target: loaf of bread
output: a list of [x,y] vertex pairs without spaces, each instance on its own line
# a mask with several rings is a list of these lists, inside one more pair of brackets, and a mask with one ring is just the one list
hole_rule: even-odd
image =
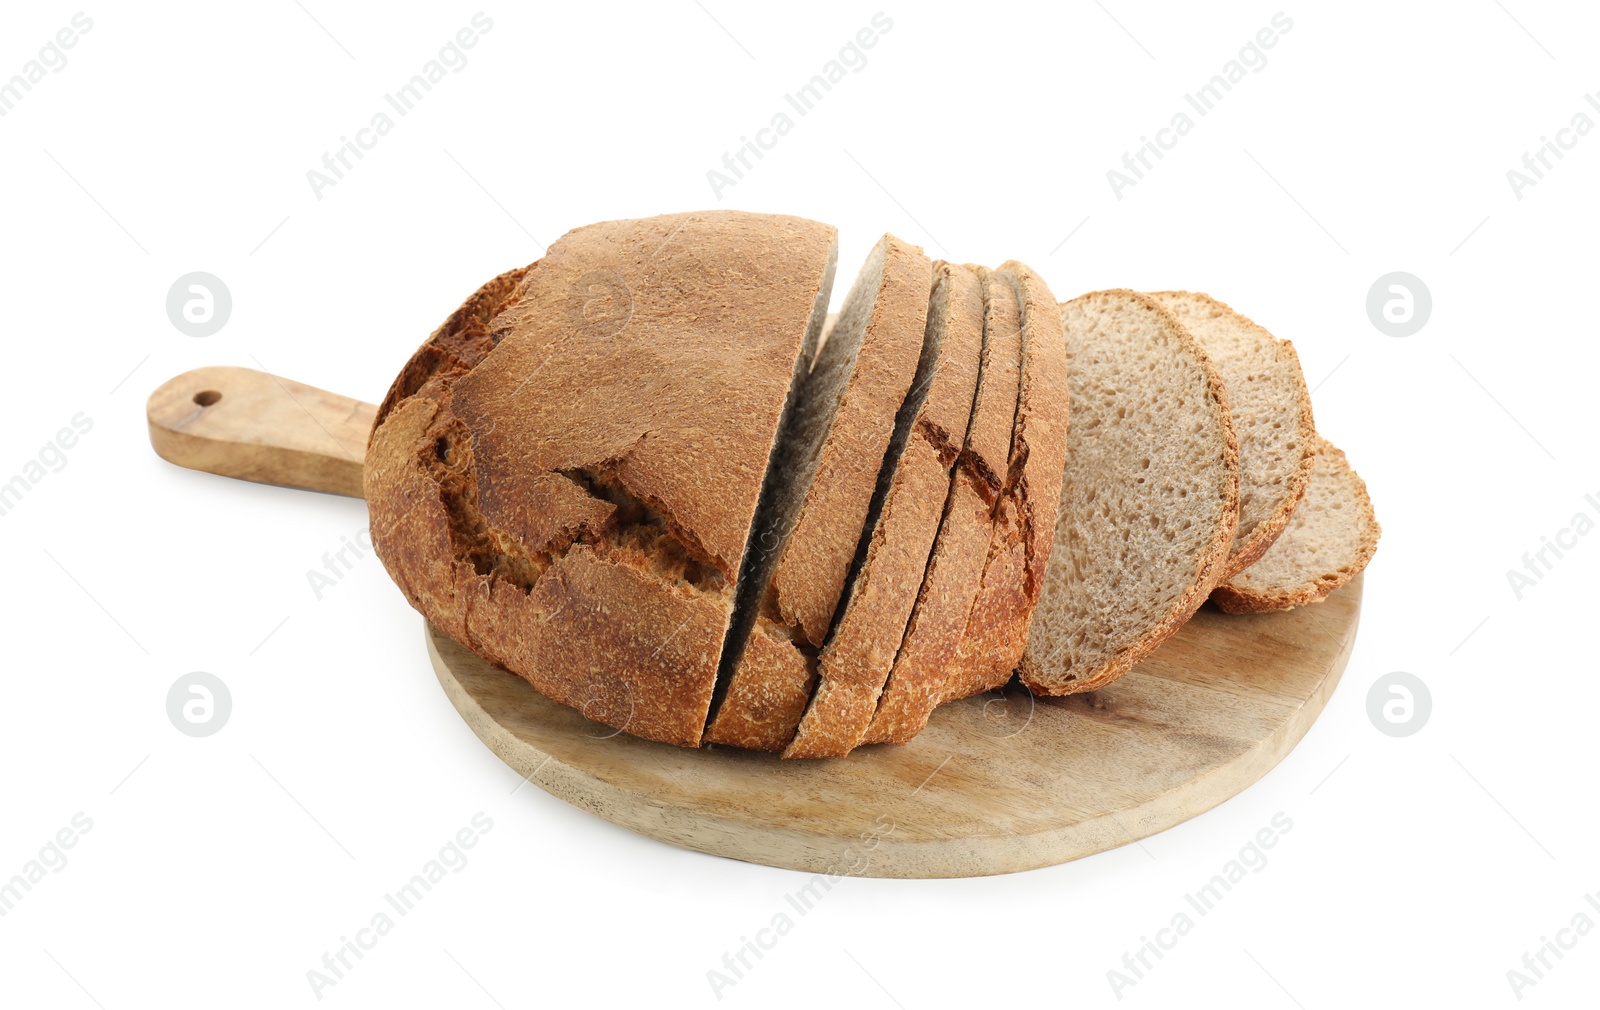
[[407,599],[446,635],[592,720],[650,740],[690,747],[713,743],[816,759],[916,737],[938,704],[1003,686],[1015,676],[1034,693],[1057,695],[1099,689],[1136,666],[1211,595],[1225,611],[1258,612],[1315,603],[1364,568],[1379,534],[1366,489],[1339,451],[1317,437],[1294,348],[1207,295],[1102,290],[1060,305],[1037,273],[1014,260],[992,270],[931,261],[916,247],[887,234],[873,249],[835,317],[826,322],[838,244],[832,227],[792,217],[717,211],[598,223],[567,233],[536,263],[492,278],[440,326],[404,366],[380,407],[366,457],[365,486],[376,550]]

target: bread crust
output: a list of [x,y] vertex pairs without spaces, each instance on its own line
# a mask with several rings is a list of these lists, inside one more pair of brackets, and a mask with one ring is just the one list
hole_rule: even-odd
[[[1212,593],[1212,599],[1224,612],[1232,614],[1264,613],[1289,610],[1323,601],[1334,591],[1362,572],[1375,554],[1382,533],[1365,483],[1350,465],[1345,453],[1320,436],[1315,439],[1318,471],[1313,479],[1320,484],[1323,478],[1322,467],[1328,467],[1328,493],[1347,496],[1361,518],[1361,533],[1353,552],[1330,571],[1306,572],[1304,579],[1292,585],[1263,584],[1250,578],[1247,571],[1218,586]],[[1291,519],[1290,528],[1280,540],[1288,547],[1291,543],[1294,523]]]
[[1225,494],[1222,518],[1194,562],[1194,575],[1165,615],[1130,645],[1118,651],[1096,669],[1086,671],[1064,682],[1052,677],[1033,654],[1025,652],[1017,672],[1024,686],[1040,695],[1068,695],[1096,690],[1120,678],[1187,622],[1223,577],[1232,547],[1239,510],[1238,480],[1239,476],[1238,440],[1232,423],[1227,391],[1216,369],[1204,350],[1174,316],[1150,296],[1124,288],[1086,294],[1074,301],[1121,299],[1131,300],[1156,316],[1170,336],[1202,366],[1206,375],[1205,394],[1213,425],[1224,435],[1223,464],[1231,478],[1231,489]]
[[860,537],[881,464],[893,432],[894,418],[913,381],[925,331],[933,267],[921,249],[890,235],[882,280],[856,365],[832,428],[821,449],[821,463],[772,578],[771,590],[779,614],[812,646],[820,647],[828,634]]
[[894,427],[894,419],[913,381],[925,331],[933,266],[920,248],[890,235],[883,236],[884,263],[858,355],[829,432],[820,447],[816,472],[778,559],[750,640],[763,636],[762,648],[746,649],[728,681],[727,690],[705,733],[706,741],[763,750],[783,750],[792,742],[818,680],[818,649],[825,640],[844,590]]
[[429,380],[458,377],[474,368],[495,347],[490,328],[495,318],[520,296],[521,282],[532,265],[506,271],[483,284],[433,332],[401,369],[381,402],[375,417],[374,429],[381,425],[399,402],[414,394]]
[[793,739],[783,753],[784,758],[843,756],[856,746],[872,719],[922,584],[950,486],[957,451],[950,446],[949,432],[967,430],[973,404],[982,339],[981,323],[973,326],[952,264],[936,263],[919,375],[926,386],[925,398],[912,416],[913,390],[895,423],[908,426],[902,451],[884,491],[882,505],[846,603],[818,659],[819,682]]
[[[1009,400],[1009,419],[1001,448],[991,456],[1000,483],[989,505],[990,531],[985,558],[972,605],[954,654],[939,675],[940,685],[935,705],[962,698],[986,689],[988,661],[1003,640],[1005,629],[1019,599],[1024,567],[1023,547],[1018,512],[1010,495],[1016,423],[1022,388],[1023,336],[1019,303],[1008,281],[989,268],[976,267],[983,284],[986,340],[995,340],[999,353],[989,362],[1006,370],[1018,393]],[[919,733],[929,713],[924,713]]]
[[365,487],[377,552],[409,601],[446,634],[590,718],[645,738],[687,746],[700,744],[747,535],[797,358],[805,351],[820,291],[831,281],[834,229],[803,219],[717,211],[595,224],[567,234],[539,262],[487,283],[417,351],[385,398],[368,452]]
[[955,462],[936,537],[911,615],[870,723],[858,743],[905,743],[919,733],[942,698],[945,674],[958,648],[981,582],[993,529],[993,511],[1002,490],[1019,379],[1018,359],[1019,334],[993,339],[986,326],[984,283],[976,269],[951,264],[948,268],[952,295],[949,326],[962,321],[980,345],[977,380],[968,425],[962,433],[947,432],[939,439],[941,452]]
[[1297,385],[1296,408],[1292,415],[1281,419],[1297,428],[1300,452],[1297,465],[1288,479],[1274,510],[1243,538],[1236,536],[1223,579],[1224,583],[1259,560],[1287,527],[1295,508],[1302,499],[1310,481],[1317,450],[1317,437],[1311,398],[1295,348],[1291,341],[1278,339],[1269,331],[1227,304],[1205,293],[1178,291],[1153,292],[1153,297],[1185,300],[1192,304],[1226,314],[1239,329],[1254,334],[1266,345],[1273,347],[1279,357],[1283,377],[1290,378]]
[[1022,334],[1020,384],[1005,486],[995,513],[995,530],[982,583],[945,689],[944,700],[954,700],[1005,685],[1022,659],[1051,551],[1063,479],[1069,411],[1066,351],[1059,306],[1041,279],[1026,265],[1010,260],[992,274],[996,283],[1010,287],[1017,304],[1017,323]]

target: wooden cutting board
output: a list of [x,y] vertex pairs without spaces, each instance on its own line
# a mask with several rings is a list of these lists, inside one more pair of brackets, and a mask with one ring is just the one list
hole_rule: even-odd
[[[1354,643],[1363,586],[1359,577],[1320,604],[1285,613],[1229,617],[1209,605],[1132,673],[1099,692],[1059,699],[1034,698],[1020,686],[942,706],[910,745],[864,747],[845,759],[785,762],[772,755],[722,748],[688,750],[638,739],[593,722],[542,697],[520,678],[495,668],[427,626],[425,643],[444,692],[479,738],[529,782],[583,809],[644,835],[696,851],[821,874],[896,877],[976,876],[1053,865],[1143,839],[1205,811],[1252,785],[1281,760],[1308,731],[1337,685]],[[210,368],[178,376],[152,394],[148,409],[152,443],[162,456],[183,466],[271,483],[356,495],[372,406],[248,369]]]

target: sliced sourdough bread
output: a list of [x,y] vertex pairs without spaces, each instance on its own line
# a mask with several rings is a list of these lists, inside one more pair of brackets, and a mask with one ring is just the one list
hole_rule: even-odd
[[933,266],[918,248],[887,234],[875,247],[814,360],[775,458],[773,495],[762,507],[754,536],[757,544],[723,654],[717,697],[704,740],[761,750],[782,750],[794,736],[815,685],[817,656],[843,595],[894,431],[896,417],[913,383],[923,346]]
[[951,472],[971,415],[982,344],[981,314],[969,299],[975,293],[963,283],[974,279],[965,269],[944,262],[936,263],[921,354],[912,388],[900,407],[839,614],[818,658],[819,681],[794,737],[782,755],[787,758],[843,756],[857,744],[872,719],[921,586],[951,484]]
[[404,368],[381,408],[366,459],[365,490],[377,552],[406,597],[435,625],[469,649],[527,679],[543,694],[600,722],[649,739],[692,747],[700,742],[770,457],[814,348],[827,305],[837,247],[833,227],[792,217],[708,212],[591,225],[566,234],[536,264],[492,280],[437,330]]
[[1343,452],[1319,436],[1311,483],[1283,533],[1255,564],[1215,589],[1211,597],[1223,611],[1236,614],[1280,611],[1319,602],[1362,571],[1375,553],[1381,532],[1365,483],[1351,467]]
[[1239,457],[1224,385],[1202,348],[1168,311],[1147,295],[1115,289],[1088,294],[1062,306],[1072,390],[1064,495],[1055,532],[1055,544],[1019,673],[1023,684],[1038,694],[1061,695],[1097,689],[1120,677],[1189,619],[1224,573],[1239,518]]
[[1025,650],[1051,553],[1066,461],[1069,414],[1068,367],[1061,311],[1043,281],[1029,268],[1013,261],[1005,264],[990,276],[997,288],[1008,288],[1018,305],[1021,336],[1020,384],[1005,483],[996,511],[993,536],[982,582],[954,661],[946,677],[944,699],[950,701],[1002,686],[1010,679]]
[[1264,328],[1208,295],[1179,291],[1151,293],[1163,307],[1172,312],[1208,354],[1226,388],[1240,451],[1240,517],[1224,580],[1244,570],[1258,560],[1284,530],[1311,477],[1317,443],[1310,396],[1293,344],[1276,338]]
[[993,320],[986,322],[984,282],[975,269],[951,265],[945,282],[951,298],[946,321],[946,341],[957,341],[954,331],[959,325],[978,337],[982,349],[970,421],[964,432],[950,432],[946,452],[956,451],[954,474],[943,504],[939,529],[913,609],[870,724],[860,743],[905,743],[919,732],[943,696],[944,674],[955,655],[982,578],[993,527],[993,511],[1004,483],[1019,386],[1020,331],[1014,327],[1000,332]]

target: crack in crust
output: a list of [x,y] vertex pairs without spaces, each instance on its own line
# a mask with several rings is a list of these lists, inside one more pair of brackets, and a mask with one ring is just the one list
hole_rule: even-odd
[[374,431],[400,403],[418,393],[430,382],[443,378],[457,377],[475,368],[499,342],[501,333],[493,328],[497,318],[518,301],[524,289],[522,281],[538,263],[501,273],[488,282],[450,316],[408,362],[389,389],[375,417]]
[[581,521],[545,543],[532,546],[488,521],[480,509],[471,443],[473,432],[464,422],[442,409],[428,441],[417,454],[416,463],[435,485],[449,520],[449,532],[456,559],[471,564],[476,574],[513,585],[528,595],[551,565],[579,542],[591,547],[599,557],[651,575],[677,589],[687,586],[696,593],[720,593],[727,583],[724,576],[698,541],[682,536],[681,527],[662,511],[629,492],[610,465],[555,471],[603,506],[598,519]]
[[924,417],[918,419],[912,430],[938,452],[941,464],[947,467],[954,465],[958,471],[968,475],[987,505],[993,510],[1006,489],[1006,483],[1000,479],[978,454],[965,446],[965,437],[958,441],[936,423]]
[[530,545],[488,521],[480,506],[478,479],[473,466],[473,445],[478,433],[449,409],[449,386],[487,358],[505,333],[502,315],[520,301],[526,277],[539,266],[534,264],[503,273],[489,282],[447,319],[395,380],[378,412],[375,428],[401,403],[417,395],[432,399],[439,410],[415,462],[436,488],[448,519],[448,532],[457,560],[470,564],[476,573],[531,593],[545,571],[577,543],[588,544],[596,554],[695,593],[720,592],[727,581],[704,546],[659,506],[630,493],[615,471],[621,459],[604,461],[591,467],[556,471],[605,507],[598,521],[581,523],[543,544]]

